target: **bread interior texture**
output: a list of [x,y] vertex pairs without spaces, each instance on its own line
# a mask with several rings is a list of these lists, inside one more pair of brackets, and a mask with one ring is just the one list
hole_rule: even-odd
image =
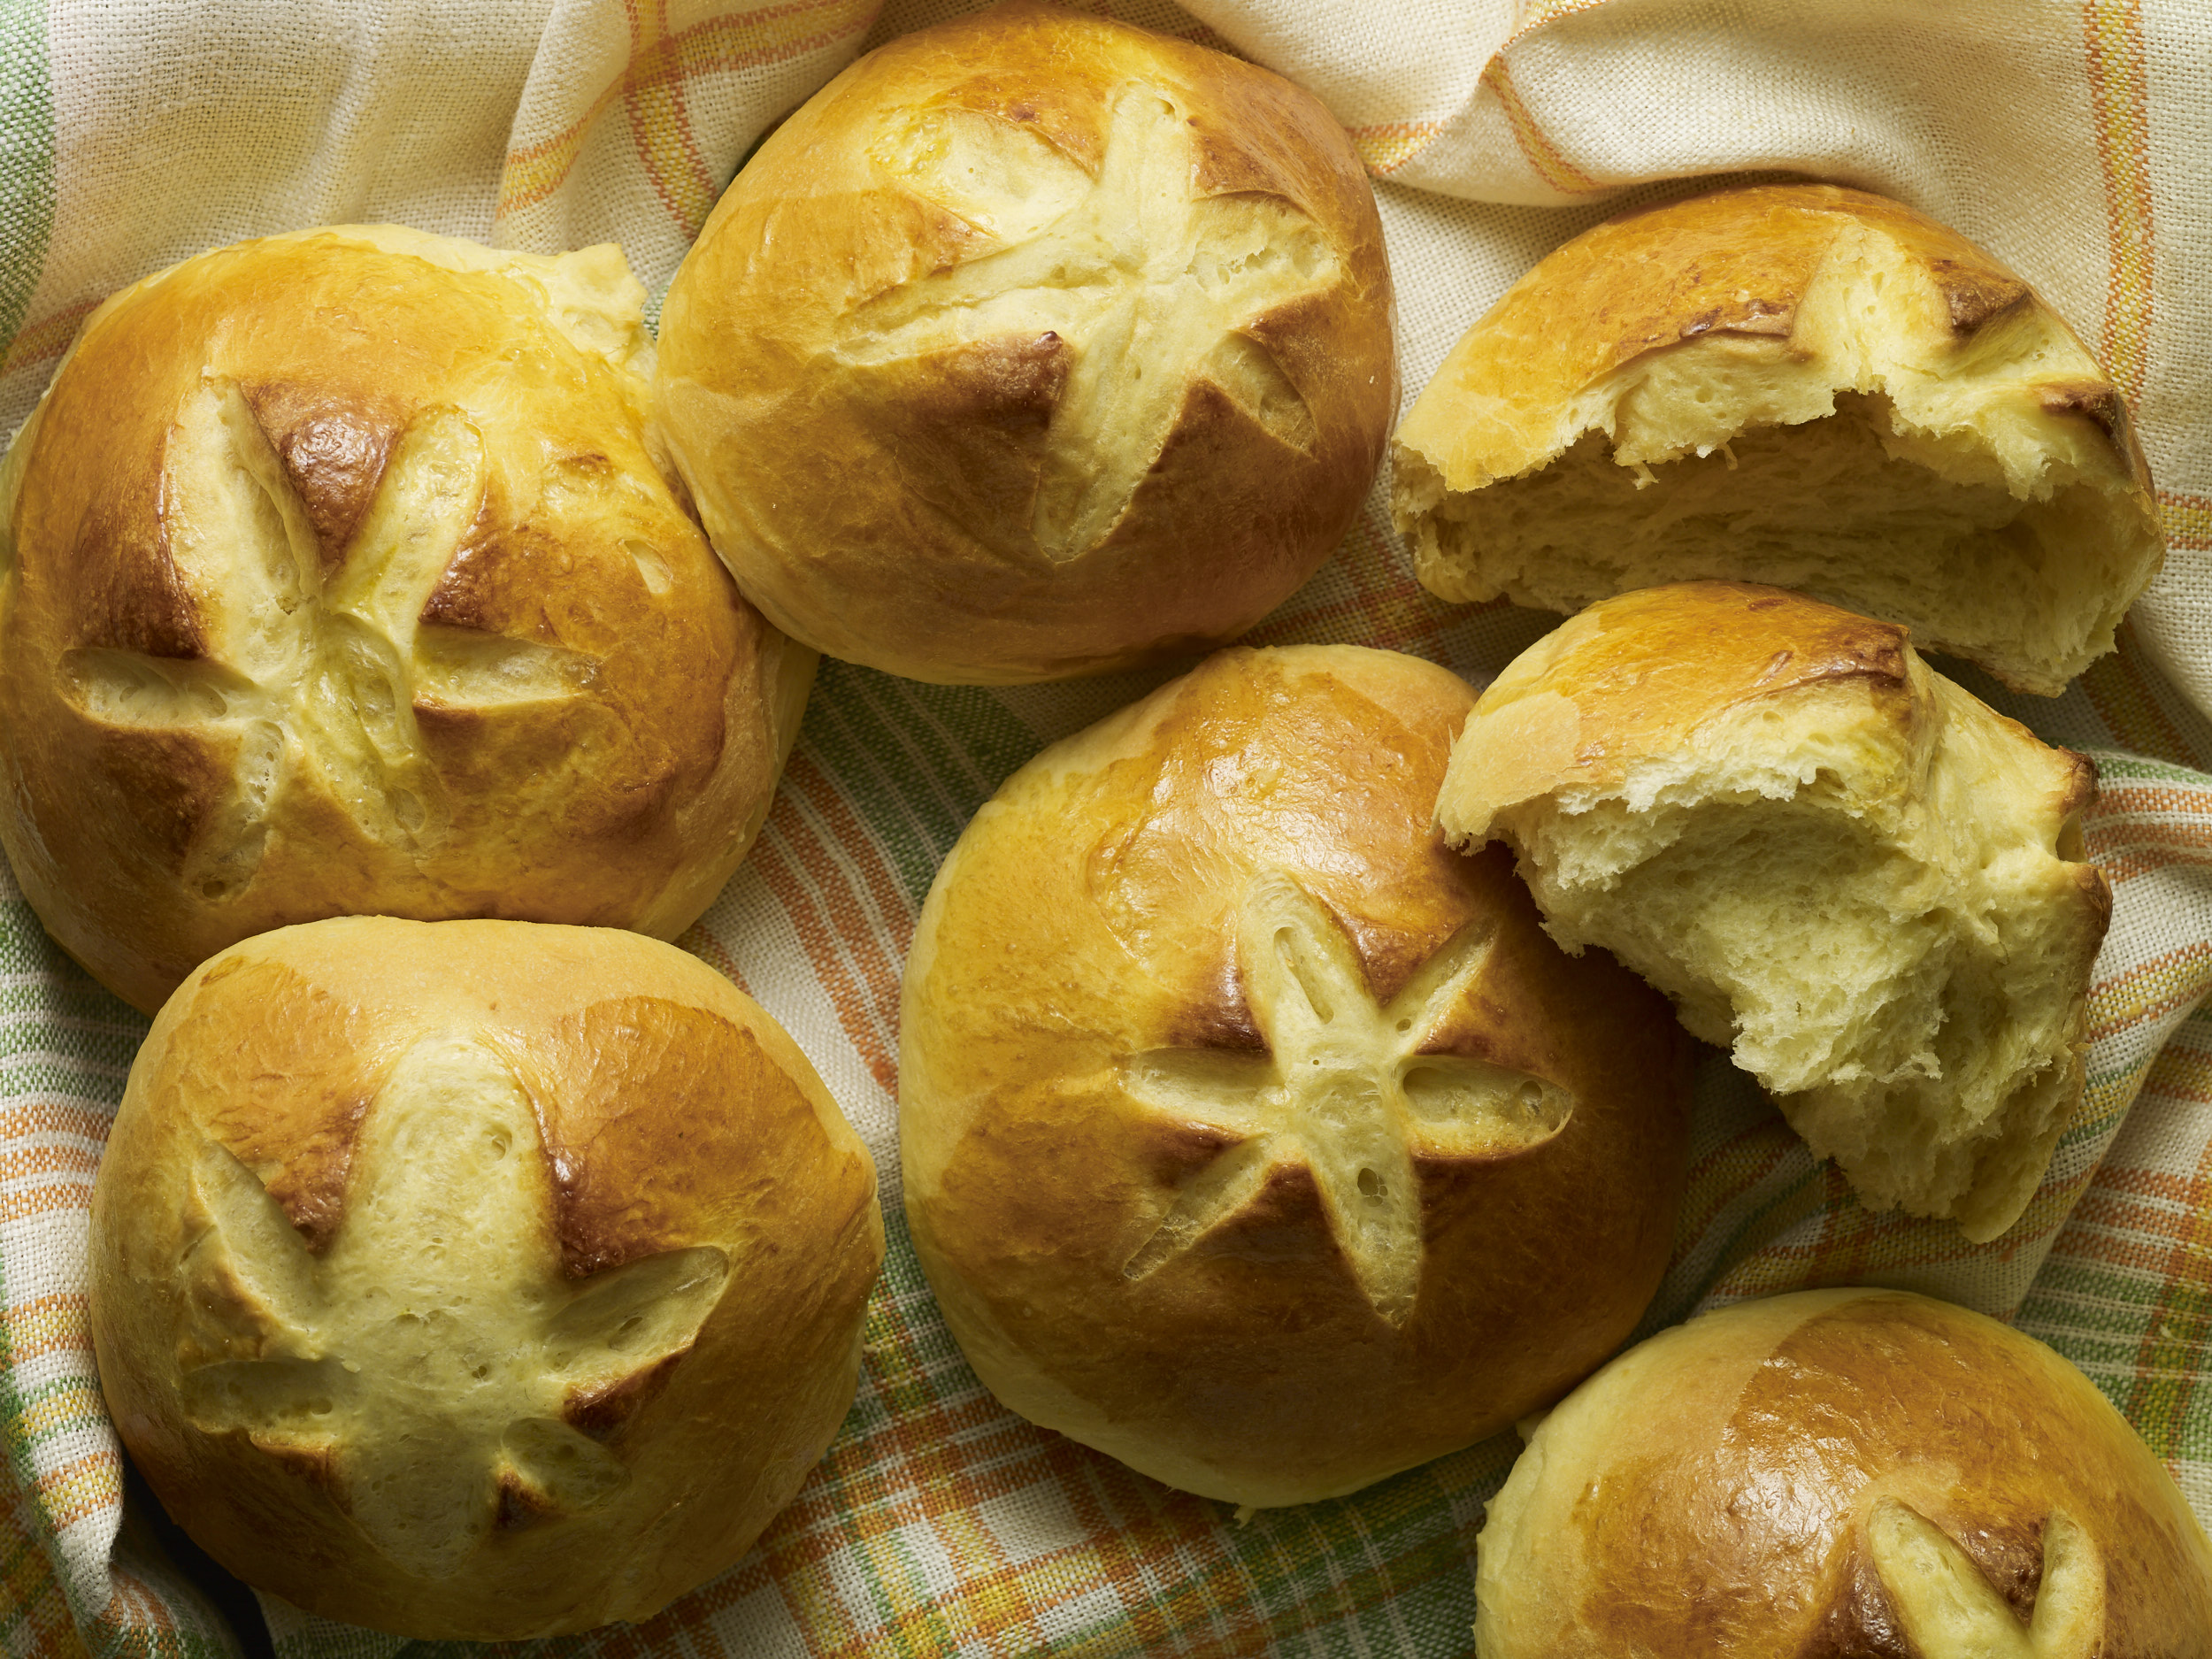
[[1955,1217],[1974,1240],[1995,1237],[2016,1220],[2038,1186],[2079,1087],[2082,993],[2102,922],[2075,875],[2027,826],[1989,805],[2039,790],[1987,710],[1944,684],[1947,732],[1920,791],[1871,796],[1849,789],[1824,765],[1795,774],[1754,760],[1755,735],[1733,755],[1659,758],[1640,766],[1625,791],[1506,816],[1552,933],[1567,948],[1605,947],[1673,998],[1686,1025],[1757,1077],[1816,1154],[1837,1161],[1870,1207]]
[[[2032,689],[2055,691],[2108,642],[2124,607],[2104,558],[2083,557],[2081,549],[2124,541],[2131,533],[2127,503],[2056,458],[2030,500],[2016,498],[1987,444],[1966,433],[1936,435],[1910,428],[1883,393],[1842,392],[1832,414],[1800,424],[1754,426],[1704,453],[1625,464],[1604,431],[1587,430],[1553,464],[1519,478],[1458,495],[1431,486],[1435,503],[1421,525],[1421,578],[1441,596],[1464,603],[1499,595],[1567,612],[1611,593],[1682,580],[1718,577],[1772,583],[1913,626],[1918,641],[1989,664]],[[1427,469],[1402,451],[1401,467]]]

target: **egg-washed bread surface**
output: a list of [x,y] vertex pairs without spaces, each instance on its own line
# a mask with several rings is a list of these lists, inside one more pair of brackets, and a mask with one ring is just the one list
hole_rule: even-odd
[[0,470],[0,834],[26,895],[52,934],[104,984],[150,1013],[196,964],[241,937],[330,914],[494,915],[618,926],[672,937],[710,903],[757,831],[795,730],[815,662],[743,603],[648,449],[642,291],[611,244],[549,259],[389,227],[346,227],[250,242],[193,258],[116,296],[96,311]]
[[162,1010],[134,1064],[93,1193],[90,1314],[103,1390],[125,1445],[170,1514],[230,1571],[315,1614],[419,1638],[512,1640],[644,1617],[736,1562],[818,1462],[854,1398],[864,1304],[884,1248],[872,1162],[801,1051],[766,1014],[719,975],[674,947],[613,929],[347,918],[286,929],[234,947],[196,972]]
[[1571,949],[1602,946],[1672,998],[1685,1024],[1756,1077],[1817,1156],[1833,1159],[1869,1207],[1956,1218],[1970,1240],[1993,1239],[2024,1213],[2082,1095],[2088,982],[2111,909],[2106,879],[2082,857],[2077,817],[2095,783],[2087,760],[2042,742],[1924,664],[1901,627],[1755,584],[1693,583],[1640,590],[1594,605],[1529,648],[1486,691],[1457,741],[1437,805],[1437,821],[1456,847],[1510,843],[1553,937]]
[[1270,72],[1204,48],[1098,18],[1019,1],[898,38],[853,65],[767,138],[721,199],[672,283],[662,315],[656,407],[714,543],[748,594],[779,626],[829,654],[926,681],[996,683],[1058,679],[1202,649],[1250,626],[1333,552],[1370,488],[1398,402],[1390,280],[1371,188],[1346,134],[1319,100]]
[[1963,1308],[1897,1291],[1845,1289],[1801,1293],[1732,1305],[1661,1333],[1618,1357],[1541,1421],[1489,1511],[1477,1546],[1478,1659],[1768,1659],[1771,1655],[1947,1659],[2204,1659],[2212,1655],[2212,1546],[2173,1479],[2089,1379],[2045,1345]]
[[1410,410],[1394,440],[1394,519],[1413,545],[1420,580],[1449,601],[1511,600],[1567,612],[1626,589],[1700,577],[1778,583],[1911,628],[1917,645],[1973,660],[2015,688],[2055,695],[2113,643],[2117,621],[2159,570],[2164,550],[2148,471],[2120,393],[2062,319],[2018,277],[1955,233],[1903,204],[1855,189],[1805,183],[1732,189],[1624,214],[1564,244],[1535,267],[1463,337]]
[[1569,1388],[1627,1337],[1664,1270],[1686,1160],[1688,1047],[1660,998],[1596,952],[1575,961],[1551,945],[1502,852],[1470,862],[1447,851],[1428,820],[1451,738],[1472,697],[1456,676],[1417,658],[1356,647],[1225,650],[1140,703],[1040,754],[980,810],[941,868],[918,925],[902,999],[901,1140],[908,1221],[940,1307],[979,1377],[1010,1408],[1186,1491],[1262,1507],[1343,1494],[1493,1433]]

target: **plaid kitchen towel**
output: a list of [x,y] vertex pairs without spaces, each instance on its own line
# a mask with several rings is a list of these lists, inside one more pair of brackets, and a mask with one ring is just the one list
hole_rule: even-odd
[[[1905,1284],[2016,1318],[2093,1376],[2212,1517],[2212,52],[2200,12],[2168,0],[1099,0],[1087,7],[1240,52],[1311,86],[1344,120],[1375,176],[1395,267],[1409,392],[1488,303],[1548,248],[1617,208],[1725,175],[1814,174],[1897,195],[1957,227],[2026,275],[2099,350],[2133,406],[2161,487],[2170,564],[2109,657],[2060,701],[2009,698],[1969,671],[1969,685],[2050,739],[2094,752],[2103,773],[2086,839],[2116,887],[2116,922],[2097,972],[2090,1095],[2027,1219],[1996,1245],[1969,1247],[1952,1227],[1867,1214],[1717,1056],[1701,1071],[1692,1184],[1653,1329],[1711,1302],[1824,1282]],[[1161,1486],[1003,1411],[975,1383],[936,1314],[900,1222],[895,1141],[897,981],[914,918],[934,868],[974,808],[1035,749],[1148,688],[1157,676],[1000,691],[926,687],[826,663],[769,826],[742,872],[684,943],[745,986],[794,1033],[869,1141],[883,1172],[891,1256],[870,1311],[861,1395],[825,1463],[746,1562],[650,1622],[543,1645],[613,1655],[1462,1654],[1471,1649],[1472,1538],[1517,1448],[1504,1436],[1343,1500],[1251,1517]],[[217,243],[315,223],[387,219],[543,251],[616,239],[656,294],[757,135],[867,46],[968,7],[956,0],[796,0],[744,7],[683,0],[0,0],[0,431],[22,419],[88,310],[121,284]],[[56,951],[11,886],[0,886],[0,1409],[10,1464],[0,1540],[0,1635],[12,1653],[222,1654],[236,1641],[125,1497],[122,1462],[91,1369],[82,1267],[90,1179],[143,1023]],[[1422,653],[1481,681],[1555,620],[1505,607],[1446,607],[1416,587],[1378,495],[1335,560],[1257,632],[1262,641],[1351,641]],[[404,1644],[265,1604],[283,1655],[387,1655]]]

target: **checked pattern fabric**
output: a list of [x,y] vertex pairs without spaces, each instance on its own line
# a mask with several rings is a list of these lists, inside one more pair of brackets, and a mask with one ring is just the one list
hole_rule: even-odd
[[[1245,53],[1312,87],[1344,120],[1376,179],[1398,284],[1404,377],[1417,390],[1457,334],[1543,251],[1608,213],[1718,175],[1815,174],[1899,195],[1957,227],[2026,275],[2099,352],[2132,405],[2161,487],[2170,565],[2108,657],[2058,701],[2011,698],[1969,671],[1970,687],[2101,766],[2086,840],[2116,887],[2116,920],[2096,976],[2089,1096],[2026,1220],[2001,1241],[1975,1248],[1948,1226],[1867,1214],[1722,1058],[1702,1066],[1690,1191],[1651,1330],[1715,1302],[1825,1283],[1902,1284],[2015,1318],[2093,1376],[2212,1518],[2212,179],[2192,148],[2212,126],[2212,57],[2185,0],[1078,0],[1085,7]],[[963,1363],[921,1280],[899,1211],[895,1142],[897,982],[930,878],[969,816],[1028,755],[1156,684],[1142,677],[1003,691],[927,687],[826,663],[767,830],[719,902],[681,942],[749,989],[808,1050],[883,1169],[891,1254],[870,1310],[861,1394],[829,1456],[747,1561],[648,1623],[541,1645],[550,1654],[617,1656],[1455,1655],[1471,1652],[1473,1537],[1517,1447],[1506,1435],[1340,1501],[1251,1516],[1166,1489],[998,1408]],[[959,0],[403,0],[275,8],[250,0],[0,0],[0,430],[23,419],[89,309],[119,285],[214,244],[319,223],[386,219],[547,252],[613,239],[657,294],[758,134],[872,43],[963,9]],[[95,1379],[85,1310],[84,1242],[92,1174],[144,1022],[68,964],[0,873],[0,1647],[21,1655],[219,1655],[238,1639],[170,1558],[134,1496]],[[1554,621],[1530,611],[1444,606],[1417,588],[1377,494],[1335,560],[1256,632],[1258,641],[1348,641],[1421,653],[1481,682]],[[393,1655],[407,1644],[264,1604],[285,1656]]]

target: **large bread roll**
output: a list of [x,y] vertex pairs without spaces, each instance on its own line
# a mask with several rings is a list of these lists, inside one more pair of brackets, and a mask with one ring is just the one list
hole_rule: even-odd
[[1195,45],[1104,19],[1019,1],[898,38],[849,68],[767,139],[722,198],[672,285],[662,317],[657,402],[672,445],[716,546],[750,598],[792,635],[833,655],[927,681],[1010,682],[1087,673],[1218,642],[1248,626],[1300,585],[1340,542],[1371,485],[1398,401],[1389,276],[1371,189],[1343,131],[1318,100],[1267,71]]
[[511,1640],[642,1617],[736,1561],[817,1463],[854,1398],[863,1305],[883,1253],[872,1162],[804,1056],[772,1019],[721,977],[675,948],[615,930],[349,918],[287,929],[234,947],[194,974],[163,1010],[135,1063],[95,1188],[90,1245],[93,1329],[104,1393],[125,1444],[168,1510],[208,1552],[246,1580],[315,1613],[416,1637]]
[[1673,998],[1686,1025],[1757,1077],[1818,1156],[1834,1158],[1868,1206],[1956,1217],[1970,1240],[1993,1239],[2022,1215],[2083,1092],[2088,981],[2111,910],[2106,879],[2081,858],[2077,815],[2094,786],[2088,761],[2049,746],[1924,665],[1899,628],[1768,587],[1694,582],[1643,590],[1594,605],[1525,651],[1486,690],[1455,745],[1436,816],[1455,845],[1510,842],[1553,937],[1571,949],[1602,946]]
[[1496,598],[1568,611],[1626,589],[1697,577],[1774,582],[1910,627],[1919,645],[1973,659],[2016,688],[2055,695],[2113,643],[2116,622],[2159,569],[2164,549],[2147,469],[2119,392],[2063,321],[2016,276],[1951,230],[1893,201],[1825,184],[1737,188],[1621,215],[1561,247],[1531,271],[1459,342],[1408,414],[1394,442],[1394,512],[1425,585],[1448,600]]
[[1495,1432],[1570,1387],[1629,1334],[1664,1270],[1686,1156],[1688,1047],[1658,997],[1597,955],[1573,961],[1551,944],[1503,857],[1457,860],[1428,822],[1450,738],[1471,697],[1455,676],[1414,657],[1344,646],[1225,651],[1147,699],[1038,756],[982,808],[941,868],[916,930],[902,1002],[901,1126],[907,1218],[941,1309],[978,1375],[1011,1409],[1190,1492],[1265,1507],[1343,1494]]
[[195,964],[241,937],[326,915],[491,916],[612,925],[672,937],[708,905],[750,845],[794,736],[814,664],[739,598],[645,446],[643,295],[612,245],[548,259],[388,227],[344,227],[238,244],[152,276],[100,307],[0,470],[0,834],[25,893],[51,933],[105,985],[151,1012]]
[[1616,1360],[1542,1421],[1496,1499],[1477,1545],[1479,1659],[2204,1659],[2212,1655],[2212,1547],[2172,1479],[2089,1379],[2044,1345],[1960,1308],[1901,1292],[1847,1289],[1802,1293],[1730,1307],[1658,1335]]

